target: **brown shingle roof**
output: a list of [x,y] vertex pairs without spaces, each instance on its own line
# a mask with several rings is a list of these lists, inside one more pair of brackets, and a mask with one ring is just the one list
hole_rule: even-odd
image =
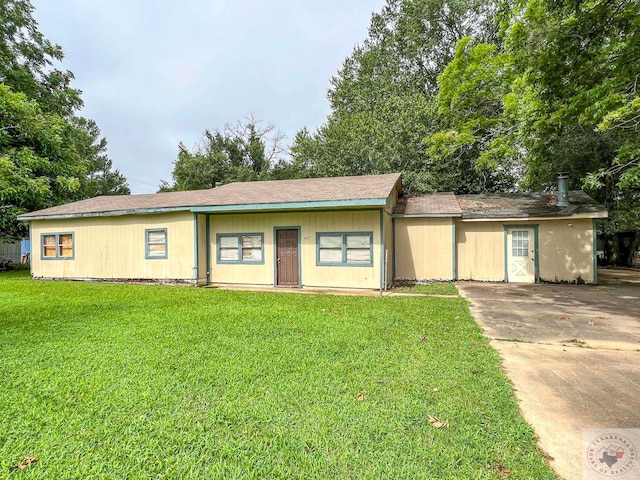
[[422,215],[445,216],[460,216],[462,212],[455,195],[451,192],[444,192],[442,193],[436,193],[428,194],[418,197],[404,197],[399,200],[394,210],[394,214],[401,215]]
[[606,216],[606,209],[587,194],[579,190],[569,191],[569,205],[565,207],[557,207],[557,194],[550,192],[540,192],[509,194],[492,194],[458,195],[458,200],[463,212],[463,218],[493,218],[510,217],[514,218],[560,216],[568,216],[576,214],[594,214],[594,216]]
[[28,213],[20,216],[22,220],[44,217],[95,215],[102,214],[132,214],[164,209],[187,210],[192,207],[220,207],[238,205],[254,205],[321,202],[362,201],[387,199],[400,177],[399,173],[379,175],[304,179],[251,182],[238,182],[211,189],[204,190],[121,196],[102,196]]

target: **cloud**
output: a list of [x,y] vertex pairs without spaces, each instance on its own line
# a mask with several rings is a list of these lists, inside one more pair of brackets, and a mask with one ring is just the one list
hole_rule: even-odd
[[199,139],[205,129],[215,129],[251,114],[283,131],[290,139],[304,126],[313,129],[323,123],[329,110],[326,94],[330,79],[356,44],[365,40],[372,12],[381,10],[383,0],[345,2],[336,0],[322,2],[194,0],[190,2],[112,0],[108,2],[87,2],[83,0],[33,0],[36,19],[46,37],[62,46],[66,56],[62,66],[76,75],[75,86],[83,91],[85,105],[82,114],[97,121],[109,143],[109,154],[115,165],[129,180],[133,193],[155,192],[161,179],[169,180],[179,140],[190,146]]

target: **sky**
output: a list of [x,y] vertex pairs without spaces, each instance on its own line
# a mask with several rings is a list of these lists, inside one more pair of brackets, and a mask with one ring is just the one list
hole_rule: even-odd
[[252,115],[265,126],[272,125],[285,134],[289,144],[299,129],[314,130],[323,123],[330,111],[326,95],[331,80],[355,46],[366,40],[371,14],[381,10],[385,0],[325,0],[321,2],[274,0],[193,0],[182,2],[163,0],[33,0],[34,16],[46,38],[62,47],[65,57],[59,68],[71,70],[75,76],[74,87],[81,89],[85,105],[80,114],[96,121],[108,143],[108,153],[116,168],[127,177],[132,193],[155,193],[162,179],[170,182],[180,140],[189,148],[201,139],[204,131],[218,129]]

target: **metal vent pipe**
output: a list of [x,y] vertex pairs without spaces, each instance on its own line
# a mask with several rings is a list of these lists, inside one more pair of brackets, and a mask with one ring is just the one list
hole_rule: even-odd
[[561,207],[565,207],[569,205],[568,196],[568,173],[564,172],[557,173],[558,191],[558,197],[557,206]]

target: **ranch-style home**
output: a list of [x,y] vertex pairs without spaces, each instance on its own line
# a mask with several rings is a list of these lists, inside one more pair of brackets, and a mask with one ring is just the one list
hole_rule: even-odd
[[98,197],[25,214],[18,218],[29,222],[32,245],[32,277],[43,279],[130,281],[152,281],[196,284],[234,284],[291,287],[361,288],[384,289],[394,281],[437,280],[470,280],[533,283],[542,281],[597,282],[595,247],[595,221],[608,213],[583,192],[566,190],[566,176],[559,180],[559,193],[470,195],[438,193],[415,197],[403,197],[399,173],[380,175],[233,183],[206,190],[139,195]]

